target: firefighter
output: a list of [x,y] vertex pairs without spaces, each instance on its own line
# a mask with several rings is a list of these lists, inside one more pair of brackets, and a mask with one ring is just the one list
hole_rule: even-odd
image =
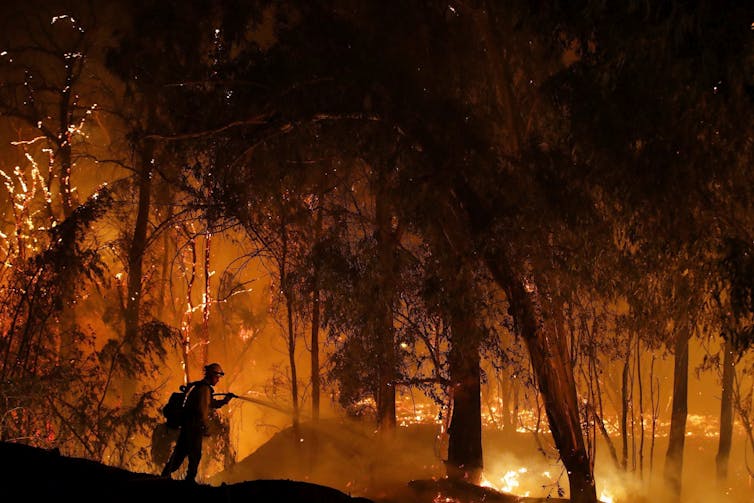
[[225,373],[217,362],[204,366],[204,377],[201,381],[197,381],[188,392],[184,406],[179,435],[172,453],[162,471],[162,476],[169,478],[182,465],[184,460],[188,457],[188,465],[185,480],[195,482],[198,469],[202,454],[202,448],[203,438],[210,435],[209,417],[211,408],[216,409],[226,405],[235,395],[231,393],[226,394],[223,399],[213,399],[214,387]]

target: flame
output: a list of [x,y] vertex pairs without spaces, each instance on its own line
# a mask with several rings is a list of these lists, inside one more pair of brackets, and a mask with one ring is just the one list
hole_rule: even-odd
[[[512,493],[521,486],[521,482],[518,478],[523,474],[528,473],[528,468],[524,467],[520,467],[517,469],[508,471],[499,478],[499,483],[495,484],[488,479],[483,474],[480,486],[494,489],[501,492]],[[527,497],[530,496],[530,491],[525,491],[523,496]]]
[[607,489],[603,489],[600,494],[599,499],[601,501],[604,503],[615,503],[614,497],[613,496]]

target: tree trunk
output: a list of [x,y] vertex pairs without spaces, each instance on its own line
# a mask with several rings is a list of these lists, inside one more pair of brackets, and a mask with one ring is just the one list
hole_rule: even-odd
[[72,149],[69,140],[70,135],[66,133],[66,139],[59,145],[60,167],[59,181],[61,196],[61,202],[63,219],[68,218],[72,213],[73,207],[71,184]]
[[203,263],[203,279],[202,320],[201,341],[199,350],[200,352],[199,357],[202,367],[209,364],[209,358],[210,332],[209,324],[211,309],[211,287],[210,283],[211,273],[210,261],[211,257],[211,224],[208,220],[204,238]]
[[312,397],[312,421],[318,424],[320,413],[320,376],[319,349],[320,299],[320,294],[319,289],[315,287],[312,300],[312,317],[311,340],[311,375]]
[[375,199],[376,235],[378,262],[378,296],[375,317],[375,332],[379,357],[378,366],[377,421],[378,429],[382,432],[394,432],[396,425],[396,409],[395,404],[396,394],[395,385],[397,370],[397,357],[395,347],[395,334],[393,318],[393,309],[396,293],[398,230],[393,228],[392,216],[390,210],[387,176],[384,169],[379,170]]
[[729,459],[732,443],[733,421],[733,390],[735,370],[734,362],[733,347],[732,343],[726,339],[723,350],[724,355],[723,359],[722,388],[720,420],[720,424],[719,445],[716,457],[717,479],[719,483],[724,483],[727,478]]
[[288,337],[288,352],[291,375],[291,391],[293,410],[293,428],[294,432],[298,432],[300,419],[298,397],[297,368],[295,358],[295,336],[293,318],[293,307],[290,292],[286,296],[287,317]]
[[[503,418],[502,416],[503,424],[503,431],[506,433],[513,433],[515,429],[512,417],[511,404],[513,393],[513,377],[509,375],[509,378],[504,385],[501,382],[501,388],[500,392],[502,399]],[[501,380],[498,376],[498,380],[501,381]]]
[[295,333],[293,307],[293,292],[290,278],[287,273],[288,247],[288,236],[285,222],[281,227],[281,235],[282,249],[280,262],[279,266],[280,270],[280,281],[283,294],[285,298],[287,326],[287,344],[289,363],[291,375],[291,393],[293,413],[292,427],[296,440],[296,445],[298,445],[298,438],[300,438],[300,418],[298,396],[297,367],[295,357],[296,340]]
[[505,256],[500,252],[487,256],[487,263],[496,281],[505,289],[514,319],[526,343],[554,440],[569,476],[570,498],[573,503],[595,503],[597,499],[591,463],[584,441],[580,422],[575,382],[564,341],[551,322],[541,324],[532,289],[526,288],[523,281],[515,275]]
[[627,470],[628,450],[628,431],[627,424],[629,409],[629,394],[628,390],[629,376],[629,372],[631,357],[631,338],[629,334],[626,353],[624,361],[622,376],[621,393],[621,430],[622,450],[620,466],[623,471]]
[[[484,260],[496,283],[505,291],[509,306],[509,311],[528,349],[531,363],[544,404],[554,440],[569,476],[570,495],[572,503],[596,503],[597,499],[591,459],[585,445],[580,421],[575,381],[563,333],[557,331],[552,322],[544,323],[536,302],[536,285],[525,285],[522,277],[515,273],[506,250],[498,248],[487,248],[484,253]],[[471,236],[484,235],[491,224],[483,202],[470,186],[461,178],[455,178],[449,198],[450,204],[441,224],[443,231],[453,248],[462,250]]]
[[479,350],[480,338],[479,329],[473,321],[461,315],[460,319],[456,315],[451,320],[452,340],[449,358],[453,405],[449,433],[448,458],[446,462],[446,470],[449,478],[463,480],[475,484],[480,483],[483,466],[481,404],[480,359]]
[[637,333],[636,340],[636,356],[637,379],[639,398],[639,411],[640,433],[639,458],[639,475],[640,479],[643,479],[644,469],[644,453],[645,435],[644,412],[643,393],[642,370],[640,339],[639,335]]
[[72,152],[72,130],[77,97],[72,104],[71,100],[74,81],[74,65],[67,64],[64,85],[61,91],[59,106],[59,114],[58,151],[56,155],[60,157],[60,167],[59,182],[63,216],[64,219],[71,215],[73,206],[71,186]]
[[[60,107],[61,119],[60,141],[58,148],[57,157],[59,157],[60,169],[58,176],[62,210],[62,220],[69,218],[73,212],[71,185],[72,148],[70,143],[71,135],[68,128],[71,112],[69,108],[70,95],[64,91]],[[75,351],[75,333],[77,329],[77,324],[75,306],[76,301],[75,297],[75,282],[66,282],[62,291],[65,301],[70,303],[73,308],[63,310],[59,315],[60,345],[59,356],[66,361]]]
[[[319,422],[320,410],[320,374],[319,351],[320,308],[319,271],[320,267],[318,259],[316,255],[313,265],[312,282],[313,286],[312,301],[311,342],[311,375],[312,397],[312,420],[315,424]],[[315,244],[321,239],[322,227],[322,191],[320,190],[318,196],[318,207],[315,225]]]
[[676,497],[680,497],[683,462],[683,457],[685,441],[686,423],[688,411],[688,359],[689,339],[687,334],[679,330],[676,336],[675,345],[673,393],[671,421],[668,448],[666,455],[664,477],[667,484]]
[[[128,253],[128,271],[126,304],[124,316],[125,327],[123,351],[127,354],[131,352],[138,339],[142,275],[142,265],[146,245],[149,213],[150,209],[152,174],[152,145],[144,148],[140,159],[142,166],[138,179],[139,187],[137,214],[132,237]],[[123,394],[123,402],[128,402],[132,399],[136,389],[136,379],[127,377],[124,383]]]

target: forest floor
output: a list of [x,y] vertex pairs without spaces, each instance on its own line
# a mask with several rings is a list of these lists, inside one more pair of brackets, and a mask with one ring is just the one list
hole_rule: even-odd
[[[316,428],[309,424],[303,424],[297,435],[289,428],[278,433],[248,456],[210,479],[211,484],[236,483],[246,480],[278,478],[309,481],[335,488],[346,493],[361,496],[380,503],[425,503],[442,502],[467,503],[480,502],[518,503],[559,502],[556,485],[548,483],[551,487],[534,495],[511,493],[517,482],[512,474],[507,475],[509,484],[495,484],[500,491],[493,487],[484,487],[463,483],[454,483],[445,479],[444,452],[437,425],[417,424],[399,428],[392,436],[381,436],[356,423],[341,419],[321,422]],[[542,457],[536,450],[527,452],[530,442],[519,442],[515,445],[500,437],[494,442],[506,446],[507,460],[537,456]],[[519,464],[511,471],[519,477]],[[556,459],[550,462],[556,466]]]
[[[437,428],[433,425],[416,425],[399,428],[393,438],[380,437],[349,422],[324,420],[316,429],[304,424],[296,436],[291,429],[282,430],[248,456],[201,484],[163,479],[153,474],[129,472],[84,459],[64,457],[57,452],[0,441],[0,464],[3,468],[3,499],[36,501],[73,499],[78,502],[152,502],[181,501],[185,503],[214,501],[235,502],[285,501],[292,503],[320,502],[431,503],[540,503],[561,501],[568,482],[557,460],[539,451],[540,445],[531,434],[503,434],[499,432],[484,432],[485,477],[496,489],[452,482],[443,478],[442,447],[436,440]],[[737,475],[743,468],[734,458],[731,463],[732,480],[728,489],[718,490],[714,482],[714,457],[716,440],[703,437],[687,438],[683,503],[752,503],[751,480],[743,480]],[[605,503],[660,503],[667,500],[657,489],[648,490],[622,483],[604,466],[613,465],[609,459],[597,459],[597,493]],[[655,445],[655,480],[661,479],[663,444]]]
[[[521,502],[554,501],[567,496],[568,483],[567,476],[554,450],[550,434],[508,433],[497,430],[484,430],[483,435],[485,487],[463,484],[453,485],[444,479],[444,447],[438,437],[438,425],[416,424],[398,428],[393,438],[382,437],[356,423],[341,419],[321,421],[317,429],[304,423],[296,436],[291,429],[282,430],[246,457],[211,478],[209,482],[214,485],[261,479],[285,479],[309,481],[382,503],[472,502],[477,501]],[[714,480],[717,438],[703,435],[689,435],[686,440],[682,503],[752,503],[754,492],[741,445],[736,445],[731,456],[729,481],[726,487],[718,487]],[[660,503],[673,500],[661,488],[664,456],[667,448],[664,438],[657,438],[650,457],[650,439],[646,439],[645,456],[629,454],[628,465],[644,468],[629,474],[617,470],[604,445],[599,445],[595,468],[598,496],[606,503]],[[619,439],[615,439],[617,449],[620,456]]]

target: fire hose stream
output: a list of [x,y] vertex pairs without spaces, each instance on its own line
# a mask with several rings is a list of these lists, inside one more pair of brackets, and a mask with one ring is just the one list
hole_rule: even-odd
[[[286,407],[273,402],[256,398],[241,396],[231,393],[214,393],[213,396],[223,396],[232,395],[233,398],[265,407],[269,408],[287,415],[293,417],[295,414],[292,408]],[[345,429],[352,433],[364,438],[371,438],[367,434],[355,428],[349,426],[345,424],[341,424],[340,427]],[[303,419],[310,419],[310,416],[299,411],[298,416]],[[319,429],[321,427],[317,425],[311,425],[315,428]]]
[[[294,412],[293,409],[289,408],[276,404],[273,402],[250,397],[240,396],[233,393],[214,393],[213,396],[226,396],[231,395],[235,399],[241,400],[247,402],[252,403],[266,407],[272,409],[290,416],[294,416]],[[308,416],[299,412],[299,417],[305,418]]]

